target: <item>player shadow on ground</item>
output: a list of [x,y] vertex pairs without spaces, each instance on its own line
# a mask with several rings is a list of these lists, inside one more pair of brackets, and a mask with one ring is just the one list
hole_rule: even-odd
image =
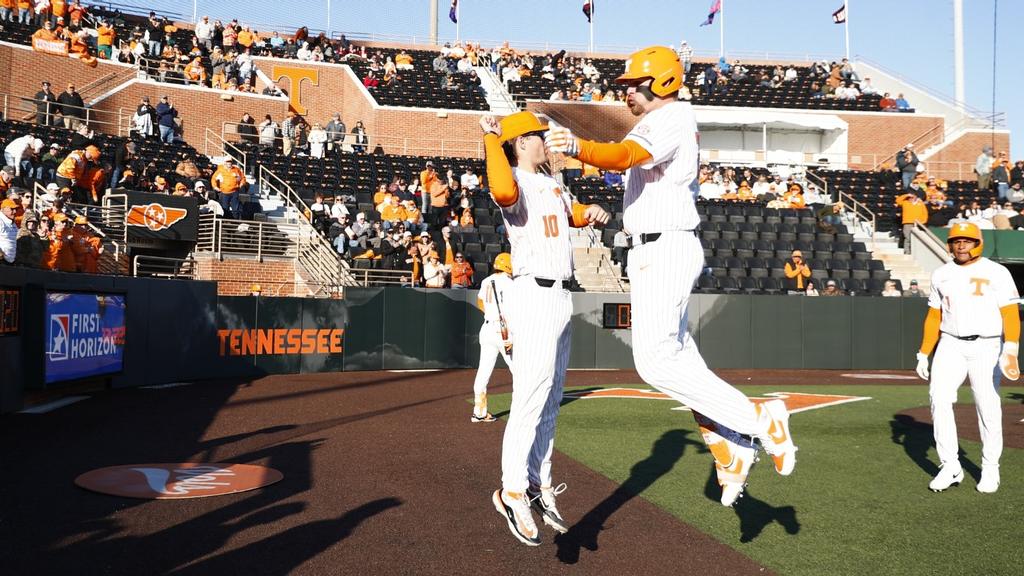
[[[755,539],[771,524],[778,523],[790,536],[800,533],[801,525],[797,518],[796,509],[792,506],[784,506],[776,507],[753,496],[748,485],[741,497],[734,505],[733,509],[740,521],[740,543],[750,543]],[[708,479],[705,485],[705,496],[720,505],[721,489],[718,483],[714,462],[712,462]]]
[[703,442],[688,437],[693,431],[681,430],[670,430],[661,436],[653,445],[651,453],[647,458],[636,463],[631,469],[629,477],[601,502],[596,505],[571,527],[568,533],[556,536],[554,541],[557,546],[556,556],[563,564],[574,564],[578,563],[581,547],[594,552],[598,549],[598,536],[611,516],[632,499],[643,492],[661,477],[668,473],[683,455],[688,445],[704,450]]
[[1015,392],[1008,395],[1008,399],[1015,400],[1017,400],[1024,404],[1024,394]]
[[[566,396],[564,394],[559,407],[563,407],[571,403],[581,399],[581,398],[574,396]],[[604,389],[604,387],[598,386],[593,386],[588,388],[576,389],[575,388],[570,392],[577,393],[591,392]],[[497,418],[501,418],[509,415],[511,410],[504,410],[504,411],[492,413]]]
[[[929,455],[929,451],[934,445],[934,434],[932,424],[920,421],[908,414],[896,414],[890,422],[893,443],[903,446],[905,453],[913,461],[931,478],[939,472],[939,466]],[[964,471],[976,480],[980,480],[980,469],[974,462],[967,458],[965,453],[961,447],[958,456]]]

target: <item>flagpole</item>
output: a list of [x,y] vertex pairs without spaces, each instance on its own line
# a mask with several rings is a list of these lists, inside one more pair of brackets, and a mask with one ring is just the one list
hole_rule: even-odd
[[720,57],[724,57],[724,10],[725,0],[721,0],[719,5],[720,33]]
[[456,41],[461,42],[460,28],[461,22],[461,3],[456,3],[455,9],[456,17]]
[[197,8],[198,0],[193,0],[193,15],[192,22],[194,26],[197,22]]
[[331,26],[331,0],[327,0],[327,16],[326,20],[327,34],[328,38],[330,38],[332,33]]
[[591,5],[589,23],[589,32],[590,36],[589,41],[589,53],[593,54],[594,50],[594,27],[593,22],[595,15],[596,11],[596,7],[594,2],[592,0]]
[[845,55],[848,61],[850,56],[849,22],[850,20],[849,9],[849,0],[844,0],[845,20],[844,24],[845,36],[845,42],[846,50]]

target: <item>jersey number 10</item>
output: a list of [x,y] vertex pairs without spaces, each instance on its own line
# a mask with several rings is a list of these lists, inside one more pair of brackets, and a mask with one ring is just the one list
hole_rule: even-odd
[[559,233],[557,215],[552,214],[552,215],[542,217],[544,224],[545,237],[551,238],[558,237]]

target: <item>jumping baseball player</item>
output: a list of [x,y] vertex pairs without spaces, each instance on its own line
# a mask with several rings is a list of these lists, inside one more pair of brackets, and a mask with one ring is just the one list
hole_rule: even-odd
[[471,422],[492,422],[496,419],[487,411],[487,387],[499,353],[510,367],[512,346],[506,315],[501,307],[505,294],[512,283],[512,271],[511,254],[501,253],[495,257],[494,264],[495,272],[482,281],[477,301],[478,308],[483,311],[485,320],[479,331],[480,357],[478,369],[474,383],[475,404]]
[[552,488],[551,460],[555,429],[570,352],[572,301],[568,288],[573,274],[573,250],[567,228],[608,222],[608,214],[600,207],[579,204],[550,177],[540,171],[546,160],[543,135],[547,128],[532,113],[523,111],[503,118],[500,123],[490,116],[481,119],[486,156],[486,167],[491,194],[503,215],[512,250],[513,281],[502,302],[507,311],[514,347],[512,359],[513,390],[512,403],[502,445],[502,488],[492,493],[493,504],[517,539],[530,546],[540,545],[540,535],[530,509],[537,510],[544,522],[561,533],[569,531],[557,508],[555,498],[562,487]]
[[698,193],[698,139],[695,115],[689,103],[677,99],[684,73],[678,57],[670,48],[656,46],[637,51],[626,62],[626,72],[615,81],[627,85],[627,107],[641,119],[621,143],[600,143],[578,139],[565,127],[553,127],[546,136],[548,152],[570,155],[599,168],[628,171],[623,202],[625,230],[631,235],[629,253],[632,313],[632,347],[636,368],[646,382],[693,409],[714,426],[709,441],[718,466],[735,472],[718,478],[723,486],[722,504],[730,506],[741,496],[755,452],[747,439],[741,444],[729,439],[738,436],[755,437],[772,457],[778,474],[789,475],[795,466],[795,451],[788,424],[789,414],[781,400],[755,404],[708,369],[686,328],[689,295],[703,268],[703,252],[695,231],[700,222],[694,201]]
[[[981,256],[983,247],[981,230],[973,223],[963,222],[954,225],[946,241],[954,259],[932,273],[928,315],[925,320],[921,347],[917,355],[917,373],[922,379],[930,380],[929,388],[935,441],[941,469],[928,485],[931,490],[939,492],[963,481],[964,474],[958,456],[958,439],[953,409],[958,390],[966,375],[969,379],[975,401],[982,444],[982,476],[976,487],[979,492],[995,493],[1000,485],[999,462],[1003,446],[1001,398],[999,394],[1000,373],[1010,380],[1019,379],[1018,355],[1020,332],[1017,289],[1009,271],[1003,266]],[[929,356],[934,348],[935,354],[929,371]]]

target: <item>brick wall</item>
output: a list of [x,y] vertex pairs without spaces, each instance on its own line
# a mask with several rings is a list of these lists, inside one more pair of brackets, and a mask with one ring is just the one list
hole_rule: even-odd
[[953,179],[974,180],[973,165],[984,146],[992,146],[996,153],[1009,150],[1010,142],[1010,136],[1008,132],[1002,131],[979,131],[966,133],[949,143],[925,161],[929,174],[946,179]]
[[222,261],[214,257],[200,256],[197,263],[197,279],[218,281],[218,294],[230,296],[251,294],[253,284],[259,284],[263,295],[274,296],[307,295],[300,283],[297,290],[297,277],[294,261],[269,261],[259,262],[249,259],[227,259]]
[[[851,157],[851,168],[869,170],[879,163],[886,160],[892,161],[889,157],[906,145],[927,133],[934,134],[935,142],[943,130],[944,118],[878,112],[880,113],[838,114],[840,118],[848,123],[848,153]],[[920,152],[928,143],[922,142],[916,146]]]

